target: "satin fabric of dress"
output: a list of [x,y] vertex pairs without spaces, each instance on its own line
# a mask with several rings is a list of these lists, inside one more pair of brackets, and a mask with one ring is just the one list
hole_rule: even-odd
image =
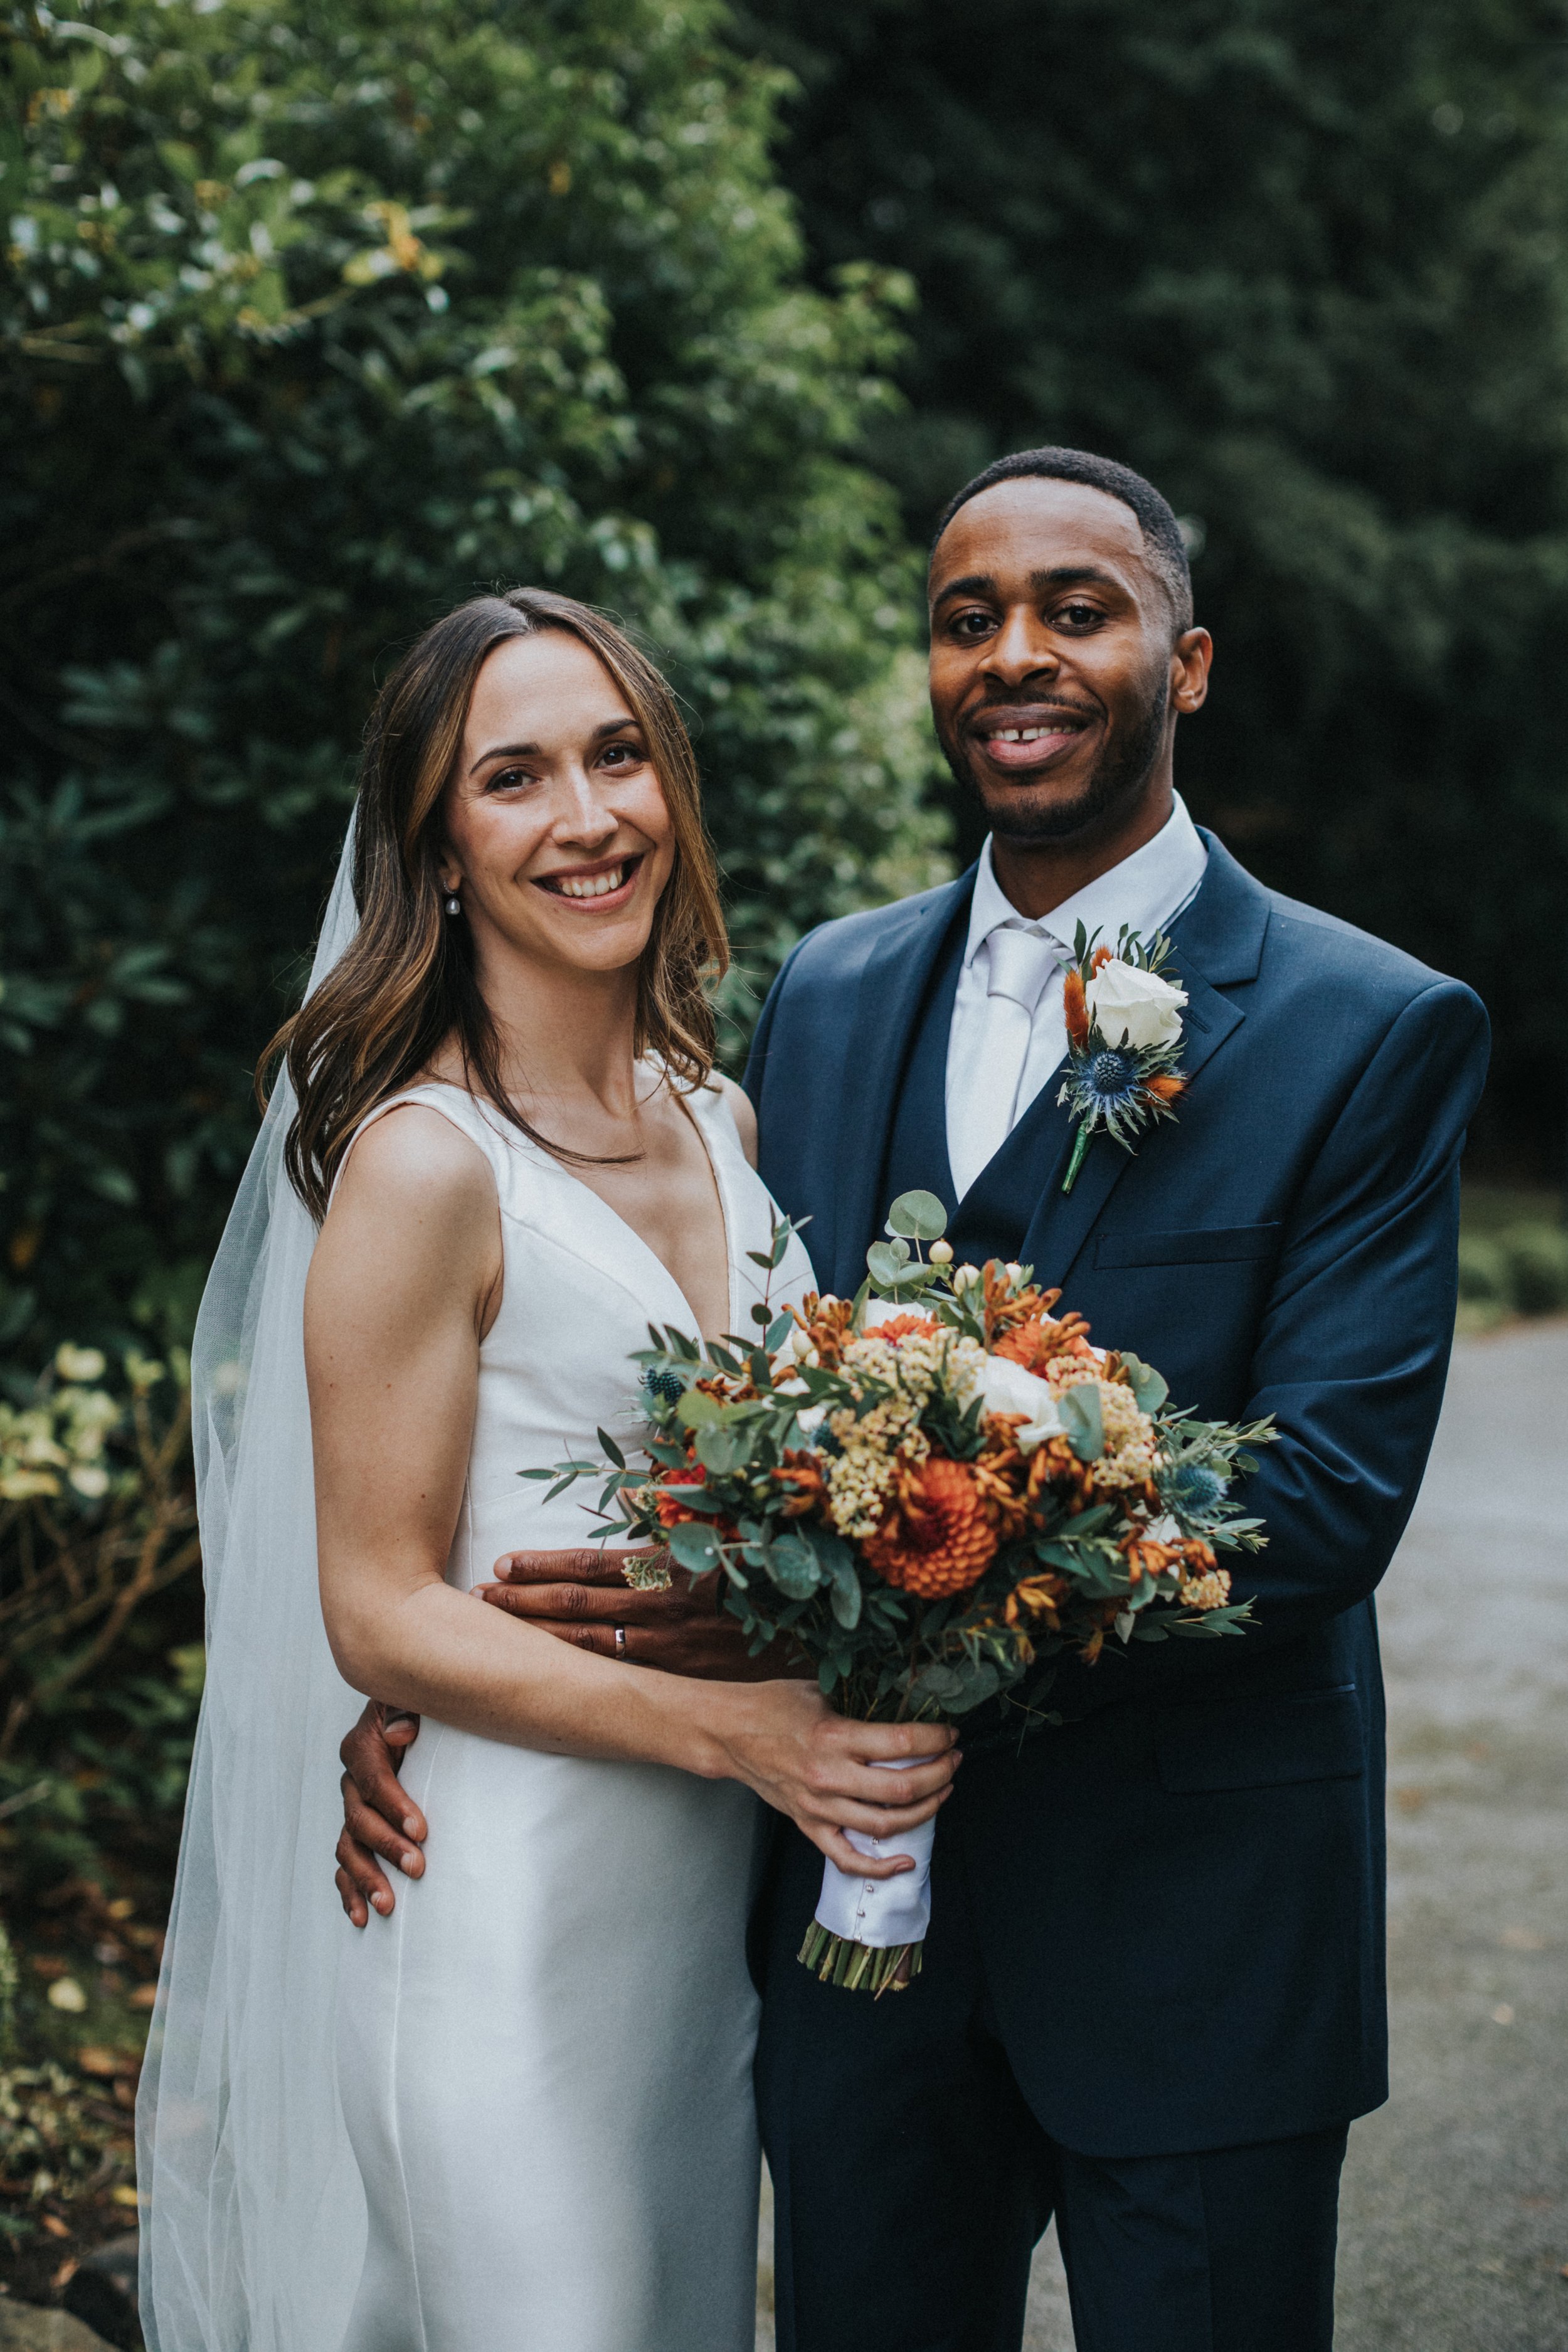
[[[762,1809],[748,1790],[655,1765],[579,1759],[502,1744],[426,1719],[402,1776],[430,1822],[425,1877],[398,1885],[395,1916],[345,1934],[337,2042],[341,2095],[370,2210],[369,2251],[344,2352],[751,2352],[759,2156],[751,2076],[758,2004],[745,1965],[744,1934],[761,1853]],[[593,1532],[582,1486],[552,1504],[520,1471],[596,1454],[599,1426],[635,1448],[640,1422],[630,1351],[647,1345],[648,1322],[694,1328],[688,1302],[657,1255],[589,1187],[458,1088],[435,1085],[399,1097],[440,1111],[479,1146],[496,1175],[503,1236],[503,1301],[480,1352],[478,1407],[463,1505],[447,1576],[460,1590],[485,1580],[502,1550],[582,1545]],[[727,1105],[710,1090],[688,1098],[711,1159],[725,1213],[732,1331],[746,1332],[765,1276],[745,1256],[770,1244],[773,1205],[743,1158]],[[798,1241],[772,1283],[775,1305],[815,1286]]]

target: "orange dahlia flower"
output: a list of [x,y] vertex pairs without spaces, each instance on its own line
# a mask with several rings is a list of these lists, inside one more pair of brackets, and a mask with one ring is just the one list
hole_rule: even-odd
[[930,1600],[945,1598],[971,1588],[978,1581],[996,1551],[999,1538],[985,1516],[973,1467],[946,1459],[931,1459],[900,1476],[898,1501],[878,1531],[865,1542],[865,1554],[872,1569],[889,1584]]

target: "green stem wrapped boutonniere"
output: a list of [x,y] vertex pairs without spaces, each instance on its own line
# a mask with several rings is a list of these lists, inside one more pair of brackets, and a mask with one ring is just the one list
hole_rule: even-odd
[[1102,1129],[1130,1153],[1142,1127],[1151,1119],[1173,1118],[1173,1104],[1186,1084],[1177,1066],[1183,1042],[1181,1010],[1188,1001],[1184,990],[1161,974],[1173,943],[1158,932],[1145,949],[1138,934],[1122,927],[1114,950],[1077,927],[1073,965],[1065,975],[1064,1005],[1068,1043],[1068,1073],[1058,1097],[1078,1125],[1063,1192],[1070,1192],[1094,1135]]

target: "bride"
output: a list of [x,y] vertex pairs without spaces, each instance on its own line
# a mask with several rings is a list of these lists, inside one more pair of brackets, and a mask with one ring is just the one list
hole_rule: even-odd
[[[763,1288],[773,1205],[749,1163],[750,1107],[712,1068],[713,1023],[701,982],[726,952],[690,748],[666,681],[605,617],[560,595],[523,589],[468,603],[426,633],[386,683],[372,719],[350,843],[306,1003],[279,1036],[288,1062],[209,1285],[193,1365],[209,1605],[209,1678],[142,2113],[145,2332],[162,2352],[742,2352],[752,2345],[757,2166],[750,2073],[756,2009],[742,1948],[763,1799],[848,1868],[885,1875],[848,1849],[843,1829],[907,1830],[941,1804],[953,1767],[945,1731],[845,1723],[802,1681],[691,1679],[594,1654],[474,1600],[500,1552],[582,1545],[582,1509],[518,1474],[637,1433],[633,1351],[654,1323],[745,1334]],[[356,1690],[427,1718],[404,1779],[432,1823],[426,1874],[357,1937],[318,1868],[334,1800],[330,1759]],[[877,1761],[913,1757],[904,1805],[885,1809]],[[775,1307],[810,1286],[796,1242],[772,1283]]]

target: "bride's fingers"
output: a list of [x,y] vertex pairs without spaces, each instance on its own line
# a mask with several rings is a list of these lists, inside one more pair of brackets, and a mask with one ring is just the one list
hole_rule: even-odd
[[847,1760],[817,1769],[812,1784],[825,1800],[850,1799],[863,1805],[893,1812],[921,1802],[950,1788],[957,1768],[950,1755],[894,1775]]
[[822,1853],[847,1875],[883,1880],[906,1874],[917,1866],[910,1857],[897,1857],[880,1861],[861,1854],[838,1830],[825,1828],[818,1831],[808,1830],[806,1833]]
[[[922,1804],[896,1810],[839,1802],[830,1807],[813,1805],[806,1817],[820,1826],[834,1826],[884,1840],[908,1833],[931,1820],[947,1800],[946,1790]],[[830,1821],[823,1822],[824,1814],[830,1814]]]
[[847,1722],[844,1726],[845,1743],[858,1760],[901,1764],[913,1758],[931,1760],[950,1754],[957,1746],[958,1733],[952,1725],[922,1724],[891,1725],[862,1722]]

